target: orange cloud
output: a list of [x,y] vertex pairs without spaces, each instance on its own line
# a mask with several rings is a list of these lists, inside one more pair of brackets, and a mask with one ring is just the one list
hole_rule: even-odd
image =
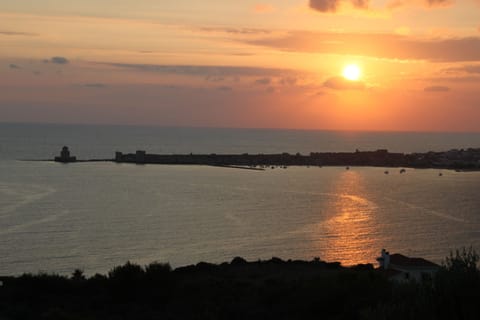
[[447,6],[452,4],[453,2],[453,0],[427,0],[426,3],[427,5],[431,7],[440,6]]
[[[321,12],[336,12],[341,4],[341,3],[345,1],[346,0],[310,0],[309,3],[309,7],[314,10]],[[369,5],[369,0],[350,0],[347,2],[349,2],[356,8],[363,9],[367,9]]]
[[310,0],[309,3],[310,8],[311,8],[317,11],[324,12],[336,12],[340,2],[339,0]]
[[446,92],[450,91],[450,88],[445,86],[428,86],[430,87],[425,87],[424,90],[426,92]]
[[396,9],[401,7],[412,6],[423,6],[431,8],[442,7],[448,6],[453,4],[455,2],[452,0],[392,0],[387,3],[387,8],[392,9]]
[[480,65],[479,65],[473,64],[475,65],[466,65],[459,67],[455,67],[442,70],[447,74],[451,74],[455,75],[462,74],[469,74],[480,75]]
[[293,31],[279,37],[266,37],[261,39],[243,40],[250,44],[273,48],[284,51],[321,53],[328,54],[355,55],[390,59],[413,60],[425,60],[438,62],[453,61],[480,61],[480,37],[475,37],[432,39],[420,38],[390,34],[366,34],[344,33],[333,33],[302,31]]
[[333,77],[326,80],[323,86],[327,88],[338,90],[361,90],[365,89],[365,85],[363,82],[357,81],[350,81],[345,79],[341,77]]
[[108,66],[123,69],[127,69],[145,72],[149,72],[161,74],[179,75],[196,76],[203,77],[210,81],[215,80],[219,80],[223,77],[256,76],[275,76],[290,75],[296,73],[292,70],[277,68],[265,68],[259,67],[237,66],[213,65],[177,65],[143,64],[120,63],[102,62],[89,62],[93,65]]
[[[350,3],[354,8],[361,9],[368,9],[370,6],[370,0],[309,0],[309,7],[314,10],[325,13],[330,12],[337,12],[343,3]],[[448,6],[453,4],[455,2],[452,0],[391,0],[385,5],[389,9],[396,9],[401,7],[414,6],[422,6],[430,8],[443,7]]]
[[68,64],[69,62],[69,60],[67,58],[59,56],[56,56],[49,59],[45,59],[44,62],[47,63],[62,64]]
[[38,36],[38,34],[34,33],[25,32],[9,31],[4,31],[0,30],[0,35],[5,36]]
[[269,13],[275,11],[275,7],[269,4],[256,4],[253,9],[254,13],[262,14],[267,13]]

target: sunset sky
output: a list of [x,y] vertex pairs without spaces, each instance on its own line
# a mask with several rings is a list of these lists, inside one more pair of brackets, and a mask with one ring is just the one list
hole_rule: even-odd
[[[480,131],[480,0],[445,1],[439,0],[281,0],[268,2],[215,0],[192,1],[130,0],[0,0],[0,122],[92,123],[97,124],[139,124],[173,126],[285,128],[343,130],[448,131]],[[360,68],[359,80],[350,80],[342,75],[347,64]]]

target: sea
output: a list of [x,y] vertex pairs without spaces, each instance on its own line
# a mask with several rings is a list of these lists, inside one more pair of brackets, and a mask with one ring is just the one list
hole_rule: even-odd
[[152,153],[174,154],[269,153],[352,152],[356,150],[387,149],[392,152],[421,152],[480,147],[480,133],[343,132],[296,130],[157,127],[88,125],[17,124],[0,123],[0,276],[42,272],[68,274],[78,268],[87,274],[106,273],[114,267],[129,261],[144,265],[154,261],[170,263],[173,268],[201,262],[221,263],[239,256],[251,261],[270,258],[337,261],[347,266],[362,263],[374,263],[382,248],[394,253],[423,258],[439,263],[454,250],[471,246],[480,252],[480,172],[461,172],[433,169],[407,169],[402,175],[399,168],[357,167],[300,167],[277,168],[260,171],[216,167],[119,164],[108,162],[94,162],[63,164],[40,160],[53,159],[65,144],[78,159],[113,158],[116,150],[126,153],[142,150]]

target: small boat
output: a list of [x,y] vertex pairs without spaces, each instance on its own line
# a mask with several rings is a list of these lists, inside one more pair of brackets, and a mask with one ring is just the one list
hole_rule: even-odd
[[389,173],[389,171],[388,170],[383,173],[388,175]]
[[350,170],[350,167],[348,166],[347,165],[346,170]]
[[406,172],[406,170],[402,168],[400,171],[400,174],[402,174]]
[[443,176],[443,172],[442,174],[440,171],[439,176]]

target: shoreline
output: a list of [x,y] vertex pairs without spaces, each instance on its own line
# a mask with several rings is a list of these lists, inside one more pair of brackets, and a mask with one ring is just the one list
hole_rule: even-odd
[[64,163],[105,162],[140,164],[175,165],[204,165],[242,169],[263,170],[267,168],[273,168],[280,167],[285,169],[290,166],[337,167],[373,167],[396,168],[454,170],[462,172],[480,171],[480,148],[457,149],[441,152],[409,153],[392,153],[385,149],[379,149],[375,151],[335,152],[311,152],[307,155],[283,153],[277,154],[214,154],[150,154],[143,150],[138,150],[134,153],[115,152],[115,158],[97,159],[78,159],[70,154],[68,147],[63,147],[61,154],[53,159],[41,160],[22,160],[26,161],[52,161]]
[[300,164],[286,165],[266,165],[263,167],[259,167],[260,165],[247,166],[223,164],[195,163],[167,163],[145,162],[141,163],[131,162],[120,162],[113,159],[82,159],[74,161],[65,162],[52,160],[53,159],[18,159],[14,161],[29,162],[50,162],[66,164],[85,163],[90,163],[107,162],[119,164],[144,165],[154,165],[177,166],[206,166],[224,168],[259,171],[265,171],[268,169],[280,168],[278,169],[286,169],[290,167],[295,167],[340,168],[344,168],[348,170],[356,168],[378,168],[393,169],[428,170],[436,169],[467,173],[470,172],[480,172],[480,167],[472,168],[460,168],[444,166],[397,166],[364,164],[358,165],[359,164],[351,165],[339,164],[317,165]]

